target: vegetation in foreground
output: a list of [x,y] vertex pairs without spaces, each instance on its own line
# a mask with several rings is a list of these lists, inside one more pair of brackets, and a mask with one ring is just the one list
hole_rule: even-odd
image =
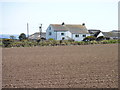
[[0,46],[5,47],[27,47],[42,46],[59,46],[63,45],[61,46],[66,45],[82,45],[97,44],[113,44],[118,43],[119,40],[106,40],[98,41],[92,40],[94,41],[77,41],[63,40],[58,40],[60,41],[54,40],[49,40],[37,42],[37,41],[28,40],[26,39],[21,41],[17,40],[9,39],[3,39],[1,43],[0,41]]
[[120,40],[116,39],[109,39],[111,38],[101,36],[97,38],[93,36],[89,36],[83,39],[83,41],[66,40],[55,40],[51,38],[52,39],[46,40],[39,40],[41,39],[37,40],[31,40],[27,39],[26,35],[23,33],[21,33],[19,37],[19,40],[13,38],[13,36],[9,38],[11,39],[0,39],[0,46],[3,47],[27,47],[42,46],[53,46],[68,45],[82,45],[97,44],[112,44],[119,43],[120,41]]

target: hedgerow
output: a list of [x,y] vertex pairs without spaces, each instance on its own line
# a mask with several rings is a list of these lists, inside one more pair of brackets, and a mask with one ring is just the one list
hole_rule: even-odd
[[62,40],[52,40],[54,39],[50,40],[40,41],[40,42],[29,40],[21,40],[23,41],[8,39],[3,39],[1,43],[0,42],[0,46],[5,47],[27,47],[42,46],[56,46],[60,45],[58,46],[63,45],[82,45],[97,44],[111,44],[120,43],[120,40],[111,40],[113,39],[109,40],[95,41],[96,40],[88,41],[76,41]]

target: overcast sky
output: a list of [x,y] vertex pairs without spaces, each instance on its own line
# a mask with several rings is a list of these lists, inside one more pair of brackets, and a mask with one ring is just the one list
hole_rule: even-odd
[[3,34],[14,34],[27,33],[27,21],[29,24],[29,33],[31,34],[39,31],[39,28],[40,24],[43,24],[43,31],[45,32],[49,24],[60,24],[63,22],[65,22],[65,24],[80,24],[85,23],[88,30],[89,29],[99,29],[102,31],[106,31],[117,30],[118,28],[118,1],[120,0],[37,0],[35,1],[29,0],[29,2],[24,0],[22,1],[13,0],[8,2],[8,0],[1,0],[0,3],[0,29]]

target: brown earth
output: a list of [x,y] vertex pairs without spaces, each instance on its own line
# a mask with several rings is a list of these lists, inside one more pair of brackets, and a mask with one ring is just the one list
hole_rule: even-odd
[[2,87],[5,88],[17,88],[15,87],[22,88],[97,88],[117,88],[118,86],[118,45],[116,44],[107,44],[105,45],[91,45],[71,46],[57,46],[51,47],[53,46],[43,47],[35,47],[29,48],[31,47],[21,48],[3,48],[2,51]]

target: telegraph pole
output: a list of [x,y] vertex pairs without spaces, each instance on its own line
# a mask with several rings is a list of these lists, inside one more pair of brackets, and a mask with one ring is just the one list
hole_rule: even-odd
[[42,23],[39,27],[40,34],[40,38],[41,40],[42,28]]
[[27,22],[27,38],[29,38],[29,24]]

